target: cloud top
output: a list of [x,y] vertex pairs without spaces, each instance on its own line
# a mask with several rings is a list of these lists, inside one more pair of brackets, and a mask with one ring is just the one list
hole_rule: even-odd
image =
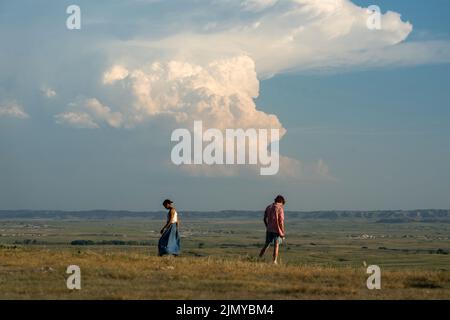
[[[395,47],[410,57],[410,62],[414,63],[415,53],[402,45],[413,30],[412,24],[402,20],[399,13],[388,11],[381,15],[381,30],[371,30],[366,26],[371,13],[367,8],[360,7],[348,0],[241,0],[243,1],[205,2],[204,6],[184,13],[187,17],[182,29],[174,27],[164,35],[156,38],[145,35],[139,35],[128,41],[120,41],[120,46],[127,45],[135,51],[151,53],[169,59],[183,60],[196,63],[247,54],[255,63],[259,78],[265,78],[277,73],[296,71],[332,69],[346,67],[366,67],[379,59],[388,63],[399,59],[387,49]],[[420,43],[429,49],[428,59],[450,60],[450,52],[448,44],[434,44]],[[120,75],[123,71],[118,67],[105,77],[106,81],[116,73]],[[417,62],[424,60],[422,56],[417,56]]]

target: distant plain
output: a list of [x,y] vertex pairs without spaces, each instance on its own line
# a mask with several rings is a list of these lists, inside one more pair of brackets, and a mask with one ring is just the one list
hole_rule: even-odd
[[[261,213],[249,212],[181,213],[182,257],[156,258],[159,231],[164,222],[165,213],[111,213],[102,211],[78,213],[46,212],[4,212],[0,213],[0,299],[250,299],[450,299],[450,214],[446,211],[392,212],[359,213],[351,212],[286,213],[287,237],[281,248],[281,264],[276,267],[270,264],[271,250],[263,261],[258,260],[257,255],[264,241],[265,232]],[[71,264],[79,265],[82,271],[82,290],[72,292],[66,288],[66,267]],[[366,286],[366,267],[373,264],[380,266],[382,273],[382,290],[368,290]]]

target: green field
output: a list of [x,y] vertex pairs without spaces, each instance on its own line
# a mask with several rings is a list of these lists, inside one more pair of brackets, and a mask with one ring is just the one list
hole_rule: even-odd
[[[222,214],[202,216],[196,215],[181,217],[182,258],[156,258],[159,231],[164,221],[164,214],[146,217],[102,218],[0,218],[0,298],[38,299],[47,298],[80,299],[164,299],[168,298],[181,299],[229,299],[405,299],[424,298],[435,299],[450,299],[450,224],[415,221],[399,223],[382,223],[380,219],[345,217],[327,219],[287,216],[287,238],[281,249],[281,265],[277,267],[270,265],[270,254],[261,262],[256,257],[263,243],[265,230],[260,216],[253,214]],[[82,271],[82,291],[69,291],[65,284],[65,268],[71,264],[79,265]],[[382,290],[368,290],[366,286],[366,265],[379,265],[382,271]],[[74,240],[89,240],[92,245],[71,245]]]

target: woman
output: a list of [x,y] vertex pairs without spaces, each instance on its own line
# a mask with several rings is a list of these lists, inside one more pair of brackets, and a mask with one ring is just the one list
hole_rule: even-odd
[[177,210],[172,206],[173,202],[167,198],[163,203],[163,207],[169,210],[166,224],[161,230],[161,237],[158,244],[158,250],[159,256],[168,255],[174,255],[176,256],[180,254],[180,239],[178,229],[179,224]]

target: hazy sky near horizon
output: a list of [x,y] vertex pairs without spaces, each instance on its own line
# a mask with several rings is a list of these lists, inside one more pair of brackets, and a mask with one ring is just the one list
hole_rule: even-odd
[[[262,209],[277,194],[286,195],[288,210],[450,208],[450,1],[252,0],[223,0],[41,1],[0,1],[0,209],[50,209],[73,210],[98,209],[159,210],[163,199],[172,198],[180,210]],[[247,168],[179,168],[170,163],[171,133],[175,128],[191,128],[194,120],[202,120],[206,126],[222,129],[275,127],[286,131],[280,142],[281,166],[279,175],[264,177]],[[368,17],[365,7],[377,4],[383,13],[381,30],[369,30],[365,23]],[[81,7],[81,30],[68,30],[66,8],[73,3]]]

